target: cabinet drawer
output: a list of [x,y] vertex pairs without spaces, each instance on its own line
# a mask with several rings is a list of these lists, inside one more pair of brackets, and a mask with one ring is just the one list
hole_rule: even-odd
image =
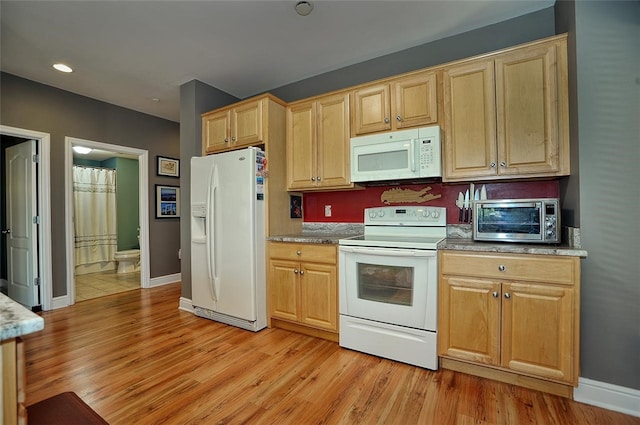
[[448,275],[494,278],[504,280],[520,280],[532,282],[540,282],[557,284],[572,285],[579,280],[580,265],[578,257],[553,256],[526,254],[495,254],[440,251],[440,273]]
[[271,242],[269,245],[269,257],[273,259],[283,259],[288,260],[309,262],[333,264],[337,264],[337,250],[335,245],[319,244],[303,244],[289,243]]

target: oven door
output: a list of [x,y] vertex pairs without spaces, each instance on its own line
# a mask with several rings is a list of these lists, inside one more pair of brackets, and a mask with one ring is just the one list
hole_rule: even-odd
[[420,329],[435,331],[437,316],[437,254],[435,250],[405,249],[370,247],[340,246],[340,276],[339,280],[340,292],[340,314]]

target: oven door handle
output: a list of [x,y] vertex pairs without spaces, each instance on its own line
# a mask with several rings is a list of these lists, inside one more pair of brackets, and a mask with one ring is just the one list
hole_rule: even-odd
[[371,255],[401,257],[435,257],[438,251],[432,250],[397,249],[376,249],[361,247],[340,246],[340,251],[343,252]]

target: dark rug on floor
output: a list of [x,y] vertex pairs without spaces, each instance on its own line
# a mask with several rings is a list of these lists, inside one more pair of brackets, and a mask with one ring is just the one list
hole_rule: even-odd
[[85,403],[74,392],[65,392],[41,401],[27,407],[27,419],[29,425],[108,425],[108,423]]

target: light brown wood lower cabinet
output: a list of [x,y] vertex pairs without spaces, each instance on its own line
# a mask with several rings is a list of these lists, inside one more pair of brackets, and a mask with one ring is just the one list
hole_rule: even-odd
[[24,347],[21,338],[11,338],[0,343],[0,357],[2,365],[1,373],[2,381],[2,386],[1,390],[2,398],[2,404],[0,407],[0,423],[7,424],[27,424],[27,413],[25,403],[25,395],[26,383],[25,368]]
[[328,245],[270,242],[268,246],[268,283],[269,319],[271,326],[284,328],[336,341],[338,337],[337,276],[337,250],[335,245]]
[[564,256],[498,254],[440,251],[439,306],[439,328],[438,351],[444,367],[459,365],[458,361],[466,362],[465,368],[472,369],[474,365],[486,368],[480,372],[492,377],[490,372],[495,371],[495,379],[522,384],[520,375],[547,381],[539,383],[545,391],[571,396],[573,387],[577,385],[579,361],[579,322],[580,258]]

